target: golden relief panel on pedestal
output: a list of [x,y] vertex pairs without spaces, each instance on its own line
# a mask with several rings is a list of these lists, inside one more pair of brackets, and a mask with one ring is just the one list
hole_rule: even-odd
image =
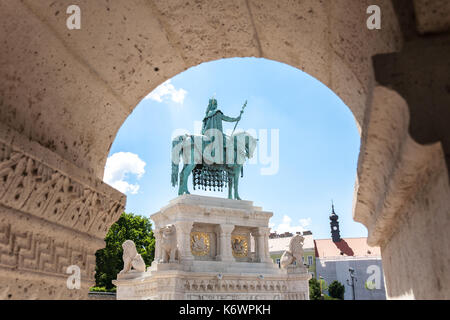
[[209,234],[202,232],[191,232],[191,238],[190,242],[191,246],[191,251],[194,256],[204,256],[209,254],[210,250],[210,241]]
[[247,257],[248,253],[248,239],[246,236],[240,235],[233,235],[231,239],[232,252],[233,256],[238,258]]

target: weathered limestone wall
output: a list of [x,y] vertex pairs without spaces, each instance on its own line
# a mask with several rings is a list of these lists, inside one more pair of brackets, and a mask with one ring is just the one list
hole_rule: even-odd
[[402,33],[403,45],[399,52],[375,55],[374,60],[375,78],[378,83],[391,89],[375,88],[371,112],[367,118],[368,130],[363,136],[360,158],[358,169],[359,184],[354,213],[355,220],[362,222],[369,228],[369,243],[381,246],[388,298],[449,299],[450,295],[449,283],[450,243],[448,233],[450,226],[450,192],[449,188],[450,142],[450,132],[448,124],[450,117],[449,77],[450,57],[447,53],[450,49],[450,5],[448,1],[398,0],[393,3]]
[[[87,298],[88,287],[92,286],[95,269],[95,252],[104,246],[103,238],[112,223],[116,221],[122,212],[125,202],[125,196],[96,179],[84,175],[83,171],[35,143],[28,141],[12,130],[5,127],[0,127],[0,299],[54,299]],[[77,290],[68,290],[66,282],[68,278],[67,267],[76,264],[80,269],[81,288]]]
[[[406,299],[450,299],[450,274],[448,270],[450,263],[450,233],[446,231],[450,229],[450,193],[449,184],[445,170],[445,164],[442,160],[440,169],[432,173],[428,180],[421,185],[420,189],[411,202],[406,204],[401,213],[396,230],[381,248],[387,293],[389,298]],[[413,281],[413,279],[420,279],[420,281]]]
[[354,219],[368,227],[368,244],[381,247],[387,294],[388,298],[447,299],[450,294],[449,288],[442,283],[448,283],[450,274],[448,270],[450,259],[450,243],[447,231],[450,226],[450,194],[447,170],[441,144],[437,143],[429,146],[422,146],[413,141],[408,134],[409,116],[407,102],[395,92],[383,87],[377,87],[374,91],[374,96],[367,134],[363,136],[362,149],[366,151],[360,155],[358,167],[358,182],[355,189]]

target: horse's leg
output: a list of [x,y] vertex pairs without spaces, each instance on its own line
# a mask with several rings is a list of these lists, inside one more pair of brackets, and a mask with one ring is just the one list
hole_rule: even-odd
[[185,165],[184,165],[180,173],[179,174],[179,184],[178,195],[182,195],[184,192],[183,184],[184,178],[183,178],[185,169]]
[[234,181],[234,198],[237,200],[241,200],[241,198],[239,196],[238,192],[239,176],[241,168],[241,166],[236,166],[233,173]]
[[187,165],[185,164],[182,169],[180,173],[180,175],[179,190],[178,195],[183,195],[181,194],[187,193],[187,181],[185,174],[186,176],[186,169]]
[[180,190],[179,195],[184,194],[190,194],[188,190],[187,184],[188,182],[188,178],[195,166],[195,164],[185,164],[181,173],[180,180]]

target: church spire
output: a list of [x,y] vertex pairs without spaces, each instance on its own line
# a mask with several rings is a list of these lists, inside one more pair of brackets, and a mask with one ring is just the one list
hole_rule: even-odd
[[329,217],[330,221],[331,231],[332,241],[334,242],[338,242],[341,240],[340,235],[339,225],[338,216],[335,212],[334,208],[334,204],[332,200],[332,211]]

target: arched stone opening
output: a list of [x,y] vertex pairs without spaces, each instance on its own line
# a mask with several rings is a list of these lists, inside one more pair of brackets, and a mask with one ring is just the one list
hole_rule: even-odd
[[[132,177],[126,182],[141,186],[140,193],[149,192],[145,200],[157,199],[158,206],[146,206],[147,202],[141,207],[128,205],[127,209],[134,213],[143,212],[156,212],[164,204],[160,201],[168,201],[177,194],[178,186],[173,188],[167,178],[170,171],[170,138],[186,133],[191,134],[199,130],[209,98],[214,94],[218,101],[220,109],[229,116],[237,116],[244,100],[248,100],[246,111],[236,130],[248,130],[256,137],[264,139],[267,143],[260,142],[264,151],[256,150],[254,156],[248,164],[241,186],[247,190],[241,193],[248,200],[258,201],[261,195],[272,196],[268,190],[279,188],[280,202],[286,201],[302,192],[297,187],[313,183],[320,185],[315,177],[308,181],[303,180],[303,175],[290,176],[285,172],[315,172],[313,168],[308,170],[296,161],[293,149],[302,149],[301,157],[319,160],[323,157],[339,158],[343,154],[348,154],[332,170],[338,172],[341,165],[351,166],[350,174],[345,183],[347,189],[353,189],[360,143],[359,126],[350,110],[335,93],[318,80],[296,68],[276,61],[258,58],[233,58],[206,62],[170,79],[170,91],[183,90],[187,91],[184,105],[175,103],[169,94],[151,100],[152,93],[165,91],[146,92],[147,97],[139,103],[132,115],[126,119],[116,138],[110,151],[107,168],[118,167],[112,165],[115,156],[128,152],[132,153],[133,158],[138,157],[147,164],[144,171],[152,176],[158,171],[151,188],[145,179],[139,181],[133,172],[129,172]],[[273,173],[264,172],[271,164],[259,162],[260,157],[273,157],[273,140],[279,141],[284,164],[289,166]],[[314,123],[314,131],[305,129],[304,125],[299,125],[296,119],[301,119],[305,116],[311,117],[310,123]],[[209,81],[205,74],[214,75],[221,79],[231,79],[232,84],[228,85],[226,80],[219,81],[217,85]],[[263,186],[271,183],[264,175],[276,175],[279,185],[268,188]],[[307,151],[300,141],[310,137],[319,143],[312,143]],[[224,133],[230,134],[235,123],[223,123]],[[347,212],[350,218],[352,196],[346,196],[348,208]],[[323,149],[321,158],[316,158],[308,153]],[[202,194],[211,196],[228,197],[226,187],[222,194]],[[104,179],[112,186],[122,184],[123,178],[116,185],[114,179]],[[265,203],[279,214],[282,207]],[[322,168],[316,172],[326,178],[328,170]],[[278,116],[283,119],[290,118],[290,126],[285,126]],[[242,78],[239,74],[241,67],[246,69],[247,75]],[[164,155],[164,163],[156,165],[154,160],[158,159]],[[283,180],[287,182],[298,181],[297,186],[283,184]],[[327,222],[328,204],[325,209],[317,210],[324,213]],[[274,137],[270,135],[272,129],[281,132]],[[266,115],[261,107],[271,105]],[[114,176],[108,173],[115,170],[105,170],[105,176]],[[260,189],[260,194],[252,193],[252,189]],[[350,146],[344,152],[339,146]],[[189,179],[189,192],[194,190]],[[285,213],[298,208],[284,209]],[[255,174],[250,178],[250,167]],[[209,89],[196,89],[204,85]],[[248,187],[251,181],[256,188]],[[240,87],[248,85],[249,91]],[[155,145],[154,140],[164,141]],[[159,129],[162,120],[164,130]],[[292,94],[295,89],[302,93]],[[254,89],[261,86],[267,90]],[[328,182],[336,178],[329,176]],[[194,75],[198,75],[201,80],[197,80]],[[200,91],[203,98],[198,99]],[[184,166],[181,162],[179,172]],[[161,187],[168,191],[159,191]],[[339,140],[334,133],[339,133]],[[349,132],[343,135],[341,131]],[[275,89],[272,85],[280,86]],[[249,73],[248,68],[254,71]],[[167,88],[164,82],[162,87]]]
[[[0,232],[0,297],[18,298],[82,296],[93,277],[94,252],[101,247],[106,230],[118,217],[125,203],[125,197],[102,183],[103,170],[110,146],[119,127],[137,104],[152,88],[191,66],[220,58],[254,56],[283,62],[306,72],[333,90],[352,111],[359,126],[362,140],[354,202],[354,218],[368,227],[370,245],[381,245],[384,260],[388,297],[449,298],[449,291],[441,284],[450,282],[447,264],[449,252],[431,250],[449,242],[444,229],[449,225],[448,174],[441,145],[420,146],[409,137],[407,103],[394,91],[376,86],[371,56],[400,50],[402,38],[391,0],[377,1],[383,12],[383,29],[375,31],[365,28],[367,1],[319,2],[260,2],[251,0],[209,1],[195,4],[177,1],[79,1],[83,17],[81,30],[68,30],[65,26],[67,2],[25,0],[21,2],[2,1],[0,5],[1,19],[0,76],[5,80],[0,86],[1,107],[0,111],[1,171],[3,182],[0,188],[1,219]],[[82,290],[67,290],[65,266],[80,262],[82,271]],[[423,240],[419,248],[413,247],[419,236],[438,235]],[[422,251],[432,252],[426,263],[421,260]],[[34,289],[24,290],[31,283]],[[409,265],[420,267],[409,270]]]
[[[320,4],[312,2],[276,4],[239,1],[226,3],[208,2],[197,7],[173,2],[151,2],[139,1],[132,7],[123,2],[108,5],[100,2],[84,4],[82,29],[72,32],[65,27],[65,4],[48,1],[44,4],[25,0],[22,5],[3,3],[3,12],[21,16],[21,28],[15,28],[18,22],[4,24],[6,45],[3,49],[5,88],[1,120],[26,136],[49,148],[69,161],[101,178],[108,148],[121,124],[141,99],[156,86],[184,70],[203,62],[230,57],[262,57],[288,64],[308,73],[335,91],[350,108],[361,127],[374,82],[370,57],[375,53],[392,52],[398,48],[398,31],[389,0],[382,3],[387,27],[376,36],[365,27],[365,6],[334,5],[332,1]],[[27,113],[29,107],[40,112]],[[23,64],[30,59],[30,65]]]

